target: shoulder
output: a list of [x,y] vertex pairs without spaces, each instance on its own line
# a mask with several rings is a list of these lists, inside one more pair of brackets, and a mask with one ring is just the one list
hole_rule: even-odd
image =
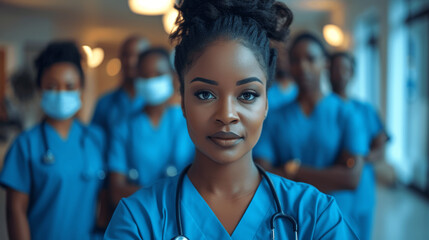
[[133,215],[145,215],[151,219],[161,219],[163,214],[163,209],[173,204],[177,185],[178,178],[177,176],[173,178],[166,178],[159,181],[150,186],[142,188],[131,196],[127,198],[123,199],[123,203],[130,209]]
[[274,174],[268,173],[269,177],[271,178],[279,196],[279,199],[290,209],[294,212],[307,211],[312,211],[315,216],[320,215],[322,212],[331,207],[331,206],[335,201],[333,197],[321,192],[313,186],[306,183],[292,181]]
[[81,126],[89,135],[88,137],[89,137],[93,138],[97,145],[104,146],[104,144],[106,140],[105,133],[102,128],[98,125],[94,124],[90,124],[86,126],[82,123],[78,121],[78,122]]
[[296,100],[291,102],[280,106],[269,111],[267,118],[268,121],[277,121],[279,120],[274,120],[272,119],[277,119],[288,118],[286,117],[290,115],[295,113],[293,112],[296,110],[297,104],[298,104]]
[[34,141],[41,141],[39,140],[42,136],[42,124],[40,123],[31,128],[20,133],[15,139],[13,143],[13,145],[18,144],[30,143]]
[[120,95],[122,90],[120,89],[122,88],[118,88],[113,90],[112,90],[104,94],[100,97],[98,102],[101,103],[107,103],[107,102],[112,100],[112,99],[116,98]]

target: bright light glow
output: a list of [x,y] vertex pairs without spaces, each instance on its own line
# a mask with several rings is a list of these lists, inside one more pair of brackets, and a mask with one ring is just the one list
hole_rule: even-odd
[[165,13],[173,7],[175,2],[174,0],[128,0],[128,4],[131,11],[137,14],[146,15],[161,15]]
[[90,49],[92,48],[84,44],[82,47],[87,56],[87,63],[90,68],[95,68],[99,66],[102,62],[104,58],[104,53],[103,49],[99,48]]
[[335,47],[341,46],[343,43],[344,39],[344,35],[341,29],[337,26],[332,24],[327,24],[329,25],[325,25],[323,29],[323,34],[325,39],[327,43]]
[[112,77],[116,75],[120,72],[121,68],[121,63],[119,59],[118,58],[114,58],[108,61],[110,62],[107,63],[106,70],[107,74]]
[[179,12],[175,9],[173,8],[165,14],[164,14],[163,18],[163,22],[164,30],[169,34],[177,29],[176,20],[179,14]]

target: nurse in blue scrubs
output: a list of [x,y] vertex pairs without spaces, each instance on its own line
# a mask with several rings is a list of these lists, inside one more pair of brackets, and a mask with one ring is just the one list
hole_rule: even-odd
[[135,93],[134,82],[137,76],[137,70],[136,66],[139,53],[149,48],[149,42],[146,40],[138,36],[131,36],[125,40],[121,47],[119,56],[121,63],[122,82],[119,88],[107,93],[100,98],[96,105],[91,123],[100,126],[105,132],[108,135],[111,129],[116,126],[116,124],[125,121],[129,116],[138,112],[142,109],[144,102],[143,98]]
[[135,81],[136,94],[144,98],[146,103],[139,113],[132,115],[129,120],[118,124],[111,129],[110,148],[108,152],[108,165],[110,176],[112,199],[116,205],[122,197],[129,196],[142,186],[148,186],[162,178],[174,176],[193,160],[195,150],[186,128],[186,123],[180,105],[171,105],[169,99],[174,95],[173,72],[169,59],[169,55],[167,51],[161,48],[151,48],[138,55],[138,77]]
[[356,99],[352,99],[347,96],[346,89],[353,76],[355,67],[355,62],[354,58],[350,53],[344,52],[336,52],[330,56],[330,80],[333,91],[344,100],[349,102],[355,108],[354,117],[358,118],[360,117],[364,124],[361,130],[365,136],[365,143],[367,150],[365,153],[365,163],[359,185],[355,192],[354,214],[352,216],[353,220],[357,223],[357,232],[360,239],[366,240],[371,238],[375,200],[375,175],[372,163],[382,160],[383,149],[388,139],[387,135],[381,120],[373,106],[368,103],[363,102]]
[[[171,39],[177,41],[175,63],[181,85],[182,107],[187,123],[189,135],[197,148],[194,163],[177,177],[164,180],[141,190],[120,202],[106,232],[105,239],[271,239],[297,239],[357,239],[355,235],[343,217],[333,197],[323,194],[310,185],[294,182],[269,173],[255,166],[252,156],[252,150],[259,138],[264,120],[268,112],[267,86],[274,78],[276,51],[269,48],[269,37],[279,39],[284,37],[292,20],[292,12],[282,3],[271,1],[254,1],[184,0],[179,3],[179,10],[182,17],[178,30],[171,35]],[[274,221],[274,230],[270,222],[273,215],[280,212],[282,216]]]
[[41,106],[46,116],[42,122],[33,128],[20,134],[10,148],[6,156],[3,168],[0,174],[0,182],[7,192],[7,222],[10,239],[93,239],[95,227],[97,198],[104,179],[103,151],[104,145],[104,138],[101,130],[94,127],[87,127],[73,117],[82,106],[81,94],[84,83],[84,76],[81,65],[81,58],[78,48],[71,42],[53,42],[40,55],[36,61],[37,73],[37,84],[41,90],[42,96]]
[[363,166],[362,156],[365,152],[366,147],[363,140],[361,120],[354,117],[352,106],[344,102],[341,98],[334,94],[323,95],[320,85],[321,73],[327,66],[326,51],[320,40],[310,33],[302,33],[294,38],[291,45],[290,52],[291,72],[299,88],[299,94],[296,100],[290,104],[271,112],[264,124],[262,135],[254,151],[255,160],[270,171],[279,175],[296,181],[309,183],[323,192],[332,194],[336,199],[343,213],[348,217],[352,216],[354,209],[354,191],[358,186]]
[[282,106],[290,103],[294,101],[298,94],[298,88],[290,73],[290,68],[289,59],[284,42],[278,42],[272,45],[276,48],[278,54],[276,68],[276,76],[275,81],[269,89],[268,92],[268,96],[269,110],[272,111]]

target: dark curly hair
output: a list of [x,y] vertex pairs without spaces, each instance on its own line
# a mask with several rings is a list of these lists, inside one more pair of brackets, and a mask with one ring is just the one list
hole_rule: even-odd
[[270,48],[269,39],[282,41],[289,33],[289,27],[293,19],[292,11],[284,4],[273,0],[182,0],[174,7],[180,12],[176,22],[178,26],[177,30],[170,35],[170,40],[177,43],[174,63],[181,85],[180,90],[183,95],[183,88],[184,74],[196,59],[201,51],[210,43],[218,39],[237,40],[252,51],[255,55],[261,67],[265,70],[268,82],[268,87],[274,76],[277,53],[274,49]]
[[60,63],[64,62],[73,64],[77,69],[80,77],[80,81],[82,88],[84,85],[84,75],[81,63],[82,58],[78,48],[73,41],[58,41],[49,43],[47,47],[42,51],[35,61],[35,66],[37,69],[36,83],[37,87],[41,88],[41,80],[43,75],[46,70],[56,63]]

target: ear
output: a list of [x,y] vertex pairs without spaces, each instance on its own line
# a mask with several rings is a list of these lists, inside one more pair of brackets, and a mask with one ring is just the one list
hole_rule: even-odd
[[269,107],[268,102],[268,96],[267,99],[265,109],[265,114],[264,118],[265,120],[268,114]]
[[186,110],[184,104],[184,97],[182,93],[181,98],[181,105],[182,113],[185,119],[186,119]]

